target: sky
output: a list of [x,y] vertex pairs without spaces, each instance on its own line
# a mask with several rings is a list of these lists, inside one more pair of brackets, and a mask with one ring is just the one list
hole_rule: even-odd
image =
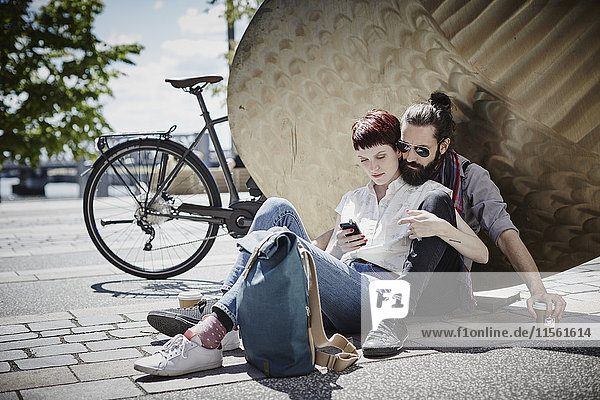
[[[227,34],[226,23],[223,16],[224,5],[210,6],[203,0],[105,0],[105,10],[96,18],[94,32],[99,39],[113,45],[137,42],[145,47],[139,56],[131,56],[136,65],[120,63],[115,66],[127,75],[113,80],[110,85],[115,97],[104,99],[104,115],[115,132],[159,131],[168,129],[173,123],[178,126],[176,133],[195,133],[202,128],[203,124],[196,98],[163,82],[165,78],[184,78],[205,75],[220,75],[227,79],[228,69],[224,55],[227,51]],[[226,115],[225,94],[216,97],[205,91],[208,108],[213,118]],[[223,146],[227,150],[231,145],[229,130],[225,123],[216,127]],[[248,21],[244,21],[235,27],[238,40]]]

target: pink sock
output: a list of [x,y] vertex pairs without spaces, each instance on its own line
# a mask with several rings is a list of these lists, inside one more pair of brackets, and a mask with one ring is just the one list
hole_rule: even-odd
[[218,319],[212,315],[206,315],[201,322],[186,331],[184,335],[189,341],[194,336],[198,336],[201,342],[203,347],[210,349],[214,349],[218,347],[226,333],[226,330]]

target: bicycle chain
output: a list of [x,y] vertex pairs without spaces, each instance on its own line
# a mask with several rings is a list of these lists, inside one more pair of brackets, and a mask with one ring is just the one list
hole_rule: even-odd
[[228,234],[230,233],[226,232],[225,233],[212,236],[187,242],[166,246],[161,247],[157,248],[153,248],[149,251],[155,251],[162,250],[170,248],[192,244],[209,240],[212,240],[223,236],[230,235]]

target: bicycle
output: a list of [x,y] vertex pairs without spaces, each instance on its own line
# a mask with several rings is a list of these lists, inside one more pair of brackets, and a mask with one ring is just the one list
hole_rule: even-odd
[[[245,235],[265,198],[250,178],[247,184],[252,198],[241,201],[214,126],[226,122],[228,117],[211,118],[202,94],[204,88],[223,79],[219,76],[202,76],[182,80],[165,79],[174,87],[197,97],[205,124],[188,148],[171,139],[175,125],[163,132],[110,134],[100,136],[96,144],[100,154],[90,170],[83,197],[84,221],[92,241],[101,254],[116,267],[135,276],[151,279],[163,279],[183,273],[198,264],[207,254],[215,241],[219,227],[224,225],[229,235],[237,238]],[[213,176],[205,164],[193,151],[207,130],[230,193],[228,207],[222,207],[221,197]]]

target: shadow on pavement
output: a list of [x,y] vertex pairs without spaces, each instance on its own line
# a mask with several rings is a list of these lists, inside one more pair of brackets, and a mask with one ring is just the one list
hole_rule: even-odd
[[[452,353],[475,354],[480,354],[499,349],[513,348],[517,347],[559,352],[571,354],[585,355],[587,356],[600,357],[600,343],[595,343],[595,347],[568,346],[568,345],[563,346],[551,347],[534,346],[522,344],[517,344],[510,346],[478,347],[474,347],[470,348],[466,347],[431,347],[431,349],[441,353]],[[405,347],[402,351],[411,350],[422,350],[422,347]]]
[[343,375],[349,374],[363,367],[354,365],[341,372],[329,371],[323,372],[316,370],[310,374],[305,376],[282,378],[268,378],[255,381],[266,388],[287,394],[290,400],[296,400],[313,398],[324,399],[331,399],[334,391],[345,389],[337,383],[338,379]]
[[132,279],[126,279],[124,280],[101,282],[92,285],[91,287],[95,293],[109,294],[113,297],[136,297],[163,298],[176,297],[180,292],[194,290],[200,290],[205,295],[216,295],[220,294],[221,282],[197,280],[178,279],[160,280]]

